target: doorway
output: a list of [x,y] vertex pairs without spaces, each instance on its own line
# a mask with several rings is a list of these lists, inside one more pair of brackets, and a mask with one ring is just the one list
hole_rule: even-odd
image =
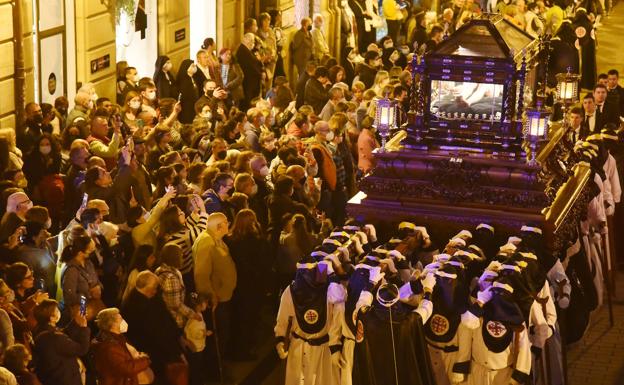
[[210,37],[217,41],[216,30],[217,32],[217,7],[216,0],[190,0],[189,6],[190,12],[190,55],[189,57],[194,59],[197,51],[201,49],[204,39]]
[[58,97],[67,94],[67,78],[66,49],[65,0],[37,0],[33,5],[33,19],[38,21],[35,25],[34,43],[35,65],[35,99],[41,103],[47,103],[54,104],[54,100]]
[[117,62],[122,61],[126,61],[128,65],[136,68],[140,77],[152,77],[154,72],[158,51],[157,8],[157,0],[134,0],[134,4],[131,3],[120,12],[116,27],[116,56]]

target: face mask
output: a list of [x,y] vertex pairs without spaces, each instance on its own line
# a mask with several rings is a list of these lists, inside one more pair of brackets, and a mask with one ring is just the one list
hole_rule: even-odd
[[52,225],[52,223],[51,218],[48,218],[45,224],[45,228],[48,229],[50,229]]
[[310,25],[307,26],[307,31],[311,31],[312,30],[312,26]]
[[97,101],[98,97],[99,98],[97,93],[93,92],[95,93],[91,94],[91,99],[93,102]]
[[155,91],[151,91],[147,93],[147,99],[151,101],[155,100],[156,98],[156,93]]
[[139,101],[131,101],[129,104],[129,106],[133,109],[137,109],[141,106],[141,102]]
[[187,72],[189,76],[193,76],[196,72],[197,71],[197,67],[194,65],[193,65],[188,68]]
[[51,150],[51,146],[40,146],[39,149],[40,153],[44,154],[42,155],[46,155],[50,154]]
[[138,83],[140,79],[139,75],[137,73],[135,76],[134,74],[133,81],[136,83]]
[[331,131],[328,133],[327,133],[325,137],[328,142],[331,142],[334,138],[335,136],[333,132]]
[[225,159],[227,156],[227,152],[226,150],[222,150],[222,151],[217,152],[216,157],[220,160],[225,160]]
[[92,109],[94,108],[94,103],[91,99],[88,103],[88,104],[87,108],[91,110]]
[[256,185],[255,184],[252,188],[251,195],[253,196],[257,194],[258,190],[258,186]]
[[264,177],[268,176],[269,174],[269,168],[267,166],[263,166],[259,171],[260,175]]
[[234,188],[230,188],[227,192],[227,195],[231,197],[232,196],[234,192]]
[[387,40],[389,41],[384,42],[384,48],[387,49],[392,48],[393,46],[393,42],[391,40]]
[[168,62],[166,63],[165,63],[163,67],[163,71],[167,72],[171,70],[172,68],[172,63]]
[[120,324],[120,328],[119,326],[120,333],[124,334],[125,333],[128,331],[128,325],[127,323],[123,318]]

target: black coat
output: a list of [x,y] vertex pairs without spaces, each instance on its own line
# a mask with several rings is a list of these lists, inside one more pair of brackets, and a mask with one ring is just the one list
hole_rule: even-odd
[[152,361],[156,374],[163,371],[166,363],[176,362],[180,360],[181,349],[178,340],[180,334],[175,322],[159,294],[150,299],[145,296],[136,289],[133,289],[121,307],[122,316],[129,326],[126,335],[128,341],[140,351],[146,352]]
[[323,85],[320,81],[314,78],[310,78],[306,83],[304,95],[304,103],[309,105],[313,107],[315,114],[319,115],[323,108],[329,99],[328,91]]
[[621,112],[618,104],[612,103],[607,100],[605,102],[601,112],[599,106],[596,107],[596,113],[601,125],[600,129],[602,129],[605,124],[612,123],[619,127],[620,121],[619,117],[620,117]]
[[366,89],[372,88],[376,76],[377,70],[362,62],[358,67],[359,80],[365,84]]
[[165,56],[159,56],[156,62],[155,67],[155,72],[153,76],[153,80],[157,88],[158,96],[160,98],[178,98],[178,91],[175,77],[171,72],[165,73],[162,69],[163,65],[168,61],[169,61],[169,57]]
[[177,83],[177,87],[181,95],[182,110],[178,118],[181,123],[188,124],[192,124],[195,114],[194,105],[199,96],[197,86],[193,79],[189,76],[187,72],[193,61],[189,59],[185,59],[181,64],[178,74]]
[[90,330],[86,327],[79,327],[72,322],[64,332],[51,326],[46,326],[35,331],[35,342],[33,350],[33,357],[35,361],[36,373],[38,377],[43,385],[82,385],[82,381],[77,360],[77,358],[84,356],[88,353],[90,342]]
[[296,89],[296,107],[297,109],[302,106],[305,102],[304,101],[305,93],[305,89],[307,81],[311,78],[309,74],[307,72],[303,72],[299,77],[297,82]]
[[251,100],[260,95],[262,74],[263,70],[263,65],[249,49],[243,44],[241,44],[236,51],[236,59],[243,73],[243,86],[245,99],[241,107],[244,111],[248,107]]

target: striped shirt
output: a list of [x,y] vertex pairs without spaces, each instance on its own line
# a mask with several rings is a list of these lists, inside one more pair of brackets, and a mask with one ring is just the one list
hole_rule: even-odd
[[172,243],[177,245],[183,250],[182,265],[180,269],[182,275],[191,272],[193,268],[192,247],[193,244],[197,238],[206,228],[208,213],[202,213],[200,214],[194,213],[191,215],[187,216],[184,228],[170,236],[166,243]]

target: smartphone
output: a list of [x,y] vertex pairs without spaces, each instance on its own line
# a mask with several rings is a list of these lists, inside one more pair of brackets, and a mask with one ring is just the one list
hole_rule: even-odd
[[37,282],[36,287],[35,285],[36,290],[45,291],[46,286],[45,281],[43,278],[41,278],[37,280]]
[[177,99],[178,102],[181,102],[182,95],[180,92]]
[[80,298],[80,313],[82,316],[86,316],[87,306],[87,298],[83,295],[81,295]]
[[81,207],[86,208],[86,206],[88,202],[88,195],[89,194],[85,193],[83,195],[82,204],[81,202]]

